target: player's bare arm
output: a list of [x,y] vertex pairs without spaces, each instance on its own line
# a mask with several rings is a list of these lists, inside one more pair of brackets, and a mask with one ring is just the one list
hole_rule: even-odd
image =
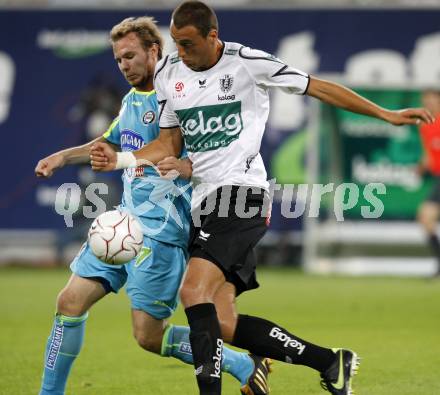
[[40,160],[35,169],[35,174],[39,177],[50,177],[53,175],[54,171],[66,165],[88,163],[90,159],[90,150],[93,145],[98,142],[102,142],[102,144],[106,145],[113,150],[118,147],[105,141],[107,140],[103,137],[99,137],[83,145],[69,148],[50,155]]
[[111,171],[116,169],[133,168],[140,166],[148,166],[152,164],[156,164],[166,158],[172,156],[176,157],[180,156],[182,145],[182,137],[180,132],[180,128],[173,128],[169,129],[161,129],[158,138],[136,151],[130,152],[123,152],[117,153],[109,149],[103,144],[98,142],[92,146],[90,153],[90,157],[92,169],[96,171]]
[[157,163],[157,167],[161,173],[161,175],[166,176],[169,172],[174,171],[178,173],[181,178],[190,179],[192,175],[192,162],[187,158],[179,159],[175,157],[168,157]]
[[353,91],[339,84],[329,81],[316,78],[311,76],[309,85],[306,94],[316,98],[324,102],[344,109],[353,112],[378,118],[398,126],[408,124],[417,124],[421,122],[432,123],[435,119],[428,110],[423,108],[411,108],[393,111],[381,107],[361,96],[357,94]]

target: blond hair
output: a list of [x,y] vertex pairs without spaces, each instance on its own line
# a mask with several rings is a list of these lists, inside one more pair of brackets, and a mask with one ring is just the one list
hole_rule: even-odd
[[157,26],[157,23],[154,18],[146,16],[141,17],[130,17],[125,19],[121,22],[113,27],[110,33],[110,41],[113,43],[124,37],[128,34],[133,32],[137,35],[142,45],[145,49],[149,49],[153,44],[157,44],[159,48],[158,55],[159,61],[162,57],[163,43],[163,39]]

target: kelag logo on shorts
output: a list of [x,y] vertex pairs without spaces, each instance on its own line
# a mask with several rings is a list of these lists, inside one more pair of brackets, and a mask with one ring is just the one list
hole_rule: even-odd
[[187,150],[193,152],[201,152],[215,150],[221,147],[225,147],[238,138],[243,128],[243,123],[241,115],[241,101],[230,103],[198,107],[176,111],[180,121],[181,128],[185,136],[185,141]]

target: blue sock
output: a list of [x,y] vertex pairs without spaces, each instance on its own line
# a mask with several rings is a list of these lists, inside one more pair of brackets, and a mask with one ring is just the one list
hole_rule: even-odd
[[[161,356],[171,356],[180,360],[188,364],[193,364],[193,360],[191,347],[189,339],[190,328],[188,327],[169,325],[165,330],[162,343]],[[254,367],[254,363],[248,354],[235,351],[226,347],[223,347],[222,370],[224,372],[228,372],[238,380],[242,385],[246,383],[248,378],[253,371]]]
[[78,317],[69,317],[58,314],[55,316],[54,323],[46,348],[44,370],[40,395],[63,395],[64,393],[67,380],[72,364],[79,353],[83,342],[85,327],[85,321],[88,317],[88,313]]

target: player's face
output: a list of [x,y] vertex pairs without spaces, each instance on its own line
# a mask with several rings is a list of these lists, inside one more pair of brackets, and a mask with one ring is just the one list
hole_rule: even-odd
[[216,30],[211,30],[207,37],[202,36],[196,27],[189,25],[179,29],[177,29],[172,22],[170,28],[171,35],[177,47],[178,53],[184,64],[193,70],[197,71],[209,68],[217,62],[218,35]]
[[148,91],[153,89],[152,80],[153,82],[154,69],[157,61],[158,49],[156,45],[153,45],[150,49],[145,49],[142,45],[137,35],[132,32],[117,41],[113,43],[113,47],[114,57],[118,64],[120,70],[130,85],[140,90]]

